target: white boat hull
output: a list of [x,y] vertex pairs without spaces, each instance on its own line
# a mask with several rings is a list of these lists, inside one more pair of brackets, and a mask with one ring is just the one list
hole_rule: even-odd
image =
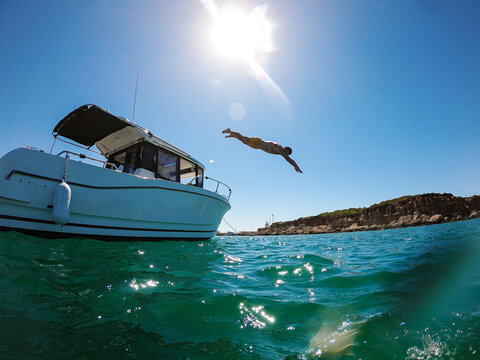
[[223,216],[230,208],[228,200],[219,194],[197,187],[159,179],[146,179],[68,159],[67,174],[67,182],[71,189],[70,218],[67,224],[59,225],[55,223],[52,216],[53,196],[55,187],[60,183],[65,171],[65,158],[26,148],[21,148],[12,151],[0,159],[0,228],[18,230],[46,237],[89,237],[101,239],[132,240],[184,239],[193,240],[209,239],[215,235]]

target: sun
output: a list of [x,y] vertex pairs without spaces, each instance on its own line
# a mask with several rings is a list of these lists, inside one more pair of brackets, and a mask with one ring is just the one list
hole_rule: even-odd
[[267,17],[267,13],[269,6],[268,2],[257,6],[250,12],[246,13],[239,9],[229,8],[231,9],[219,8],[214,0],[199,0],[211,15],[213,19],[213,24],[211,30],[211,39],[218,52],[230,58],[243,60],[249,74],[258,81],[265,93],[272,101],[276,105],[284,109],[290,108],[290,103],[287,97],[282,90],[269,75],[260,63],[262,52],[273,52],[277,50],[273,43],[273,25]]
[[238,9],[230,9],[217,12],[212,30],[212,40],[215,47],[221,54],[231,57],[249,58],[254,57],[257,51],[273,51],[271,35],[272,31],[272,26],[265,17],[265,11],[262,7],[258,7],[250,13],[245,13]]

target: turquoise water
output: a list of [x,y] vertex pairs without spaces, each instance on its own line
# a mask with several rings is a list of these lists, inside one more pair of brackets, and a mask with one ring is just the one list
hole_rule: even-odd
[[7,359],[287,359],[480,359],[480,219],[456,223],[384,231],[300,236],[257,237],[224,237],[202,242],[106,242],[82,239],[47,240],[12,232],[0,232],[0,358]]

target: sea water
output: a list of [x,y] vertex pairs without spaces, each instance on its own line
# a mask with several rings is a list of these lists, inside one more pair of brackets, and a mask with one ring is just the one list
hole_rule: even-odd
[[455,223],[382,231],[334,234],[260,237],[218,237],[209,241],[111,242],[82,239],[49,240],[12,232],[0,232],[0,359],[433,359],[480,359],[480,219]]

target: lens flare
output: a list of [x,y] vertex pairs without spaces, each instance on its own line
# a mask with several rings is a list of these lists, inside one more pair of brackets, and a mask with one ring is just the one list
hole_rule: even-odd
[[276,105],[281,106],[290,105],[289,100],[281,89],[258,62],[256,56],[262,53],[275,51],[272,38],[273,26],[267,17],[268,4],[263,4],[256,7],[249,13],[242,12],[240,9],[220,9],[213,0],[199,0],[214,18],[214,24],[212,28],[212,38],[214,46],[218,52],[228,57],[237,58],[241,58],[246,65],[248,73],[252,75],[257,81],[268,98]]

